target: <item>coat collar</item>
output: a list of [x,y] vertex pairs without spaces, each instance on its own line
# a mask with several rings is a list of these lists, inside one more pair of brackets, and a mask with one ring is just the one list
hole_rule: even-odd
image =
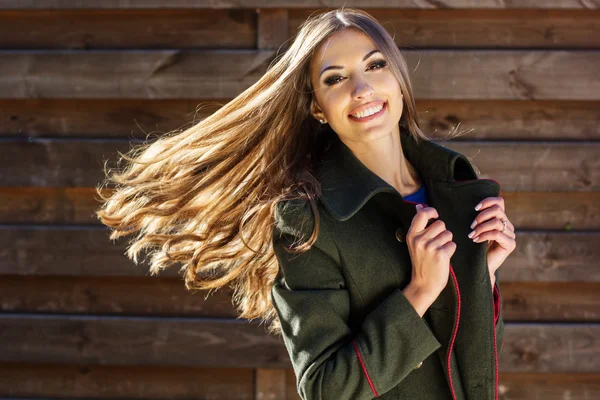
[[[332,146],[325,154],[324,158],[316,171],[317,178],[321,184],[322,193],[320,199],[330,213],[337,219],[341,221],[347,220],[357,213],[372,196],[379,192],[391,192],[400,195],[396,189],[365,166],[339,138],[335,132],[332,136]],[[404,155],[416,169],[427,186],[436,183],[446,184],[455,181],[455,169],[459,159],[466,161],[459,166],[466,168],[467,179],[477,179],[476,175],[465,156],[457,152],[432,141],[422,139],[417,143],[405,127],[400,127],[401,146]]]

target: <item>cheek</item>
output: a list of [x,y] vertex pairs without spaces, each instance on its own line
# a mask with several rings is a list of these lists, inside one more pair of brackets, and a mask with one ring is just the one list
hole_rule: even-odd
[[335,91],[331,91],[324,96],[323,111],[329,120],[338,119],[343,116],[344,106],[344,99],[345,95],[342,90],[337,90]]

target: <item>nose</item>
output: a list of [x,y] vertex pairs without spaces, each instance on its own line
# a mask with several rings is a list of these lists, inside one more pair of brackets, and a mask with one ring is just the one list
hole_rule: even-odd
[[353,98],[356,99],[362,99],[369,98],[373,96],[374,92],[373,88],[369,85],[367,81],[359,78],[360,79],[356,79],[356,84],[355,89],[353,93]]

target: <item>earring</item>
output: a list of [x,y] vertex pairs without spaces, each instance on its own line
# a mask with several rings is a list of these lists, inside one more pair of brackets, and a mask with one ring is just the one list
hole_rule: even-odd
[[319,121],[321,124],[325,124],[325,121],[323,119],[319,119]]

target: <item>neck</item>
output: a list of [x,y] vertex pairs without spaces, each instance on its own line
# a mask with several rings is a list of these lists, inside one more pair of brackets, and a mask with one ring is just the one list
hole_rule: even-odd
[[417,191],[422,183],[417,171],[410,163],[402,151],[399,128],[397,125],[394,130],[388,135],[377,140],[365,143],[360,142],[345,143],[352,151],[359,160],[370,170],[392,186],[403,196],[411,194]]

